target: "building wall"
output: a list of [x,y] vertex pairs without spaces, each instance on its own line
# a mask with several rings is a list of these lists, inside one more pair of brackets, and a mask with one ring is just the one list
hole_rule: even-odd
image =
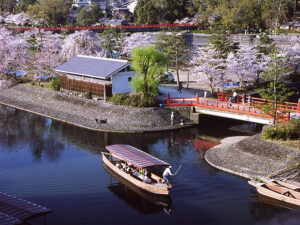
[[130,83],[132,83],[128,80],[132,80],[135,74],[133,71],[130,71],[126,72],[120,72],[113,76],[112,79],[112,94],[123,93],[128,93],[133,91],[133,88],[131,88]]

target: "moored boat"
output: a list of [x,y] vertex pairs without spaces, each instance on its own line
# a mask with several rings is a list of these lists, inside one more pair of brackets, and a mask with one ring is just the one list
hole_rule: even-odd
[[296,191],[300,193],[300,188],[299,186],[284,182],[279,180],[271,179],[270,180],[266,180],[266,183],[268,183],[272,184],[276,186],[283,187],[290,189],[294,191]]
[[248,181],[249,184],[255,187],[258,193],[264,196],[275,199],[280,201],[285,202],[298,207],[300,206],[300,193],[291,189],[279,185],[275,185],[271,183],[263,183],[254,181],[250,180],[252,181]]
[[158,170],[169,166],[169,164],[138,149],[129,145],[117,144],[115,145],[106,146],[107,152],[102,152],[102,158],[104,163],[113,171],[129,182],[142,189],[151,193],[162,195],[168,195],[171,188],[172,187],[170,183],[169,184],[165,183],[163,178],[154,172]]

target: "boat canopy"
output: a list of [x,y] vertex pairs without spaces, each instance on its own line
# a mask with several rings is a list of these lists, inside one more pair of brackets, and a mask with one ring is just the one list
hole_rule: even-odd
[[169,166],[170,164],[159,159],[134,147],[129,145],[118,144],[114,145],[106,146],[106,149],[116,157],[128,162],[137,167],[146,168],[144,167],[159,166]]

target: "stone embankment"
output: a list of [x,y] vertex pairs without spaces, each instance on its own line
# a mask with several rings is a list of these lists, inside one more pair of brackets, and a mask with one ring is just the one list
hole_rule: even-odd
[[[171,126],[170,115],[170,111],[165,108],[159,108],[155,107],[149,108],[140,108],[121,106],[117,106],[107,102],[83,99],[83,98],[53,91],[45,88],[21,84],[20,84],[8,89],[0,91],[0,104],[6,105],[54,119],[89,129],[110,132],[121,132],[136,133],[156,131],[177,129],[190,125],[181,126],[179,123],[180,117],[175,117],[175,126]],[[98,123],[94,120],[97,118],[107,118],[107,123]]]
[[[210,165],[226,172],[250,179],[262,177],[266,177],[278,171],[284,170],[288,168],[294,168],[300,161],[300,151],[292,148],[287,147],[270,142],[264,141],[260,139],[260,135],[256,135],[251,137],[231,137],[223,139],[220,144],[208,150],[205,155],[205,159]],[[295,181],[299,181],[299,174],[294,179]]]

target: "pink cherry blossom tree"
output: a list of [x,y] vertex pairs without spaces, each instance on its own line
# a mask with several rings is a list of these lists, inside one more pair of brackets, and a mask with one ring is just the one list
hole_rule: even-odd
[[125,42],[121,43],[121,47],[120,56],[123,58],[130,58],[132,55],[133,49],[137,47],[145,47],[151,45],[150,40],[150,35],[146,33],[134,33],[129,36],[126,36],[124,41]]
[[26,64],[27,55],[25,45],[26,47],[26,43],[25,41],[21,39],[16,37],[13,33],[5,28],[0,28],[0,79],[8,79],[9,77],[9,72],[16,73],[16,71],[20,70],[24,68]]
[[34,78],[35,77],[41,74],[46,75],[52,76],[55,74],[54,69],[60,64],[62,60],[59,54],[62,46],[62,36],[59,34],[55,34],[49,31],[46,32],[42,30],[36,29],[30,32],[27,32],[25,36],[28,44],[27,48],[30,52],[31,59],[31,63],[28,64],[28,68],[31,72]]
[[100,41],[98,35],[97,35],[90,31],[84,30],[82,31],[75,31],[75,33],[68,35],[63,42],[62,49],[61,53],[60,53],[63,60],[68,60],[73,57],[80,54],[83,55],[99,56],[103,56],[104,54],[100,46]]
[[290,39],[288,43],[290,44],[286,45],[282,45],[281,48],[279,48],[280,55],[285,58],[287,63],[296,70],[300,67],[299,63],[300,61],[300,35],[293,35]]
[[13,14],[8,16],[5,18],[5,22],[10,24],[21,25],[23,26],[27,24],[27,25],[31,24],[31,21],[29,17],[23,12],[22,12],[18,14]]
[[241,47],[237,53],[230,53],[227,58],[226,60],[227,64],[226,73],[226,79],[228,79],[239,82],[242,87],[245,83],[245,81],[258,81],[260,78],[260,76],[267,66],[266,57],[263,55],[259,54],[257,50],[254,48],[247,46],[241,46]]
[[195,51],[190,62],[191,69],[198,81],[198,82],[203,83],[203,84],[208,86],[212,94],[214,92],[214,88],[216,87],[220,87],[224,85],[224,68],[226,65],[225,60],[217,57],[218,56],[218,52],[214,49],[212,45],[208,45],[204,47]]

